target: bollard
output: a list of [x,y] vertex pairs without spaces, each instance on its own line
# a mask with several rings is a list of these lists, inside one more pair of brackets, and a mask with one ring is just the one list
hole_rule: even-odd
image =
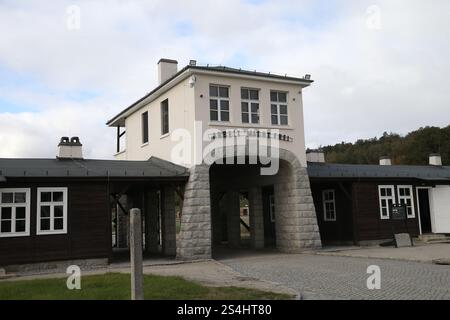
[[142,241],[141,210],[134,208],[130,210],[130,252],[131,274],[131,300],[144,300],[143,287],[143,264]]

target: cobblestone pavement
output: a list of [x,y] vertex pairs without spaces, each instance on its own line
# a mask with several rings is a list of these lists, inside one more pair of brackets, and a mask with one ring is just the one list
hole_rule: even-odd
[[[239,272],[249,277],[254,277],[283,284],[301,293],[303,299],[362,299],[411,300],[419,299],[430,300],[440,299],[450,300],[450,266],[442,266],[424,263],[414,262],[347,257],[325,256],[310,254],[295,255],[275,254],[262,254],[258,255],[229,257],[218,260]],[[371,265],[378,265],[381,270],[381,290],[368,290],[366,284],[368,276],[366,268]]]

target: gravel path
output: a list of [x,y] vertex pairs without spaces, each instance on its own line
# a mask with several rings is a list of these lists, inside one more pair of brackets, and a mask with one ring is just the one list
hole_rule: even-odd
[[[413,299],[450,300],[450,266],[441,266],[424,263],[349,257],[323,256],[311,254],[295,255],[273,254],[263,254],[263,255],[244,257],[246,256],[233,257],[219,260],[241,274],[283,284],[301,293],[303,299],[367,299],[408,300]],[[366,268],[371,265],[378,265],[381,270],[381,290],[368,290],[366,282],[369,275]]]

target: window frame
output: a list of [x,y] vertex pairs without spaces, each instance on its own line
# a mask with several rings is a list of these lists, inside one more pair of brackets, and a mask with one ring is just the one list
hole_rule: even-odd
[[[257,88],[241,87],[241,123],[246,124],[260,124],[260,92],[261,90]],[[256,91],[258,94],[258,98],[257,100],[253,99],[251,99],[250,92],[251,91]],[[248,97],[247,99],[243,98],[242,97],[242,90],[247,90],[248,92]],[[252,112],[252,104],[257,104],[258,108],[256,113]],[[247,103],[248,107],[248,111],[246,112],[243,111],[243,103]],[[243,114],[247,114],[249,122],[244,122],[243,119]],[[252,122],[252,118],[253,114],[257,116],[257,122]]]
[[[30,236],[30,223],[31,193],[31,188],[1,188],[0,191],[0,238],[19,237],[23,237]],[[5,232],[1,231],[1,209],[6,207],[11,208],[11,232]],[[3,204],[1,198],[1,193],[25,193],[25,203],[13,203],[7,203]],[[25,206],[25,232],[16,232],[16,208]]]
[[[275,90],[270,90],[270,103],[271,125],[285,127],[290,125],[289,118],[289,103],[288,105],[289,97],[289,93],[285,91]],[[286,116],[287,122],[286,124],[281,124],[281,106],[286,106],[286,114],[283,114],[283,116]],[[286,101],[284,102],[280,102],[279,99],[279,94],[281,93],[286,95]],[[273,101],[272,98],[272,93],[276,93],[277,95],[277,101]],[[276,114],[272,113],[272,106],[275,105],[276,107]],[[272,120],[273,115],[277,117],[277,123],[273,123],[273,118]]]
[[[399,205],[402,205],[401,200],[404,199],[410,199],[411,203],[411,206],[410,204],[412,214],[410,215],[409,216],[408,209],[408,205],[405,206],[407,206],[407,218],[409,219],[413,219],[416,217],[415,212],[414,198],[413,189],[414,189],[412,185],[398,185],[397,188],[397,200]],[[408,196],[401,196],[400,193],[400,189],[409,189],[410,193],[410,195]],[[406,200],[405,203],[406,204]]]
[[[380,219],[385,220],[389,220],[391,217],[391,211],[389,205],[387,208],[387,216],[383,216],[383,211],[382,200],[387,200],[387,205],[389,199],[392,199],[392,204],[396,204],[396,197],[395,186],[393,185],[379,185],[378,188],[379,208]],[[391,196],[382,196],[381,194],[381,190],[383,189],[391,189]]]
[[[161,101],[160,105],[161,125],[161,136],[164,136],[169,134],[170,130],[170,126],[169,107],[169,99],[164,99],[166,100]],[[165,127],[166,117],[167,119],[167,128]],[[164,109],[167,108],[167,110]]]
[[[325,189],[327,190],[322,190],[322,197],[323,213],[323,217],[325,222],[336,222],[337,220],[336,200],[336,193],[334,189]],[[327,217],[327,210],[326,206],[328,203],[332,203],[333,205],[333,218],[331,218],[331,219]],[[325,194],[330,192],[333,194],[333,198],[332,200],[328,200],[325,198]]]
[[[41,188],[37,188],[37,210],[36,231],[36,235],[48,235],[67,234],[68,227],[67,229],[68,221],[68,187],[43,187]],[[50,206],[50,218],[49,216],[50,224],[50,230],[41,230],[41,208],[43,205]],[[63,229],[59,230],[54,230],[54,219],[55,221],[54,212],[54,207],[63,205]],[[54,192],[63,192],[63,202],[56,202],[52,200],[51,202],[45,202],[41,201],[41,193],[50,191],[53,195]]]
[[[231,87],[226,85],[211,84],[210,83],[208,88],[209,90],[208,94],[209,98],[209,120],[212,122],[221,122],[230,123],[231,114],[230,95]],[[228,97],[220,97],[220,88],[226,88],[228,91]],[[222,109],[221,102],[223,101],[227,101],[228,103],[228,110],[223,111]],[[211,96],[211,87],[217,87],[218,95],[216,96]],[[216,100],[217,102],[217,110],[212,110],[211,105],[211,100]],[[216,111],[217,113],[217,120],[213,120],[211,117],[211,111]],[[222,120],[222,112],[227,112],[228,114],[228,120]]]
[[[146,111],[142,113],[141,114],[141,125],[142,131],[141,129],[142,137],[142,145],[145,145],[149,143],[149,113],[150,112]],[[146,116],[146,122],[145,119],[144,119]],[[146,129],[145,127],[146,124]],[[145,132],[146,131],[148,132]]]

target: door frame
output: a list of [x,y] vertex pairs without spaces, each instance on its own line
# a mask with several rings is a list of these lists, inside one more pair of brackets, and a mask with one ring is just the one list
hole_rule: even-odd
[[[421,218],[420,206],[419,197],[419,190],[428,190],[429,204],[430,218],[431,220],[431,204],[430,189],[431,191],[433,187],[429,186],[423,187],[425,186],[417,186],[416,189],[416,195],[417,209],[419,228],[419,233],[420,235],[424,233],[422,233]],[[433,229],[433,223],[432,226],[432,233],[434,232]]]

